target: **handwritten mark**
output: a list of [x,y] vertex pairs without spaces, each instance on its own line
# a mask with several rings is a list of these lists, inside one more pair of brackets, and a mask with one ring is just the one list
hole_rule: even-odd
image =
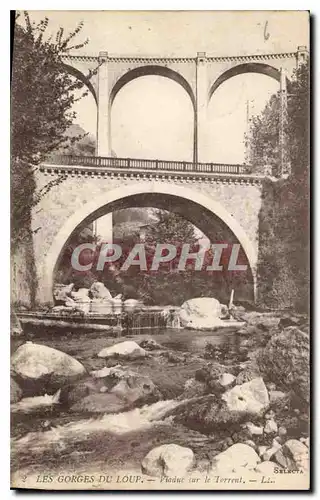
[[268,21],[266,21],[264,29],[264,40],[267,41],[270,37],[270,33],[268,31]]

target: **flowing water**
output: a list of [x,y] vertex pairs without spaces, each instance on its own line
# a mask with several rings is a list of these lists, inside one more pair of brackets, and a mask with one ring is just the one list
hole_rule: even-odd
[[[112,460],[116,461],[117,466],[123,462],[133,467],[137,467],[143,457],[152,447],[163,443],[174,442],[181,445],[189,445],[205,454],[206,444],[212,448],[211,438],[172,424],[170,420],[162,420],[164,413],[178,404],[177,397],[183,392],[185,382],[194,376],[196,370],[202,367],[209,361],[205,356],[207,343],[211,345],[210,356],[227,365],[246,360],[246,353],[241,349],[240,340],[234,329],[223,329],[205,332],[180,329],[158,329],[115,339],[97,332],[44,331],[24,338],[17,338],[12,340],[12,351],[27,340],[53,347],[69,354],[77,359],[90,371],[105,367],[105,360],[97,357],[97,353],[104,347],[130,339],[138,343],[145,338],[152,338],[164,348],[162,352],[150,351],[150,357],[125,363],[125,367],[150,377],[162,392],[164,400],[150,405],[117,414],[90,414],[81,412],[75,413],[59,408],[59,404],[49,404],[55,398],[42,397],[34,398],[27,402],[24,409],[17,411],[12,415],[13,455],[13,468],[25,466],[37,469],[47,463],[48,467],[77,466],[80,453],[82,462],[92,466],[103,459],[103,464],[112,467]],[[169,353],[169,357],[162,354]]]

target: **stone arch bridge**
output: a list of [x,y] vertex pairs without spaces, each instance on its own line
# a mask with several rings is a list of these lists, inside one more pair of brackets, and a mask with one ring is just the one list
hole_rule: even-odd
[[189,96],[194,110],[193,157],[193,162],[213,160],[206,157],[207,111],[208,103],[215,92],[224,82],[233,77],[245,73],[257,73],[264,74],[278,81],[284,109],[286,105],[286,87],[287,79],[291,77],[294,69],[307,58],[307,50],[305,46],[299,46],[296,52],[247,55],[223,56],[210,56],[203,52],[198,52],[195,57],[165,57],[143,56],[115,56],[103,51],[95,56],[68,55],[64,57],[65,69],[85,84],[92,94],[97,105],[97,149],[96,154],[100,156],[110,156],[112,148],[111,139],[111,110],[114,99],[120,90],[129,82],[139,77],[147,75],[158,75],[171,79],[181,86]]
[[[203,161],[206,126],[206,111],[209,100],[219,86],[230,77],[247,72],[256,72],[265,74],[279,81],[283,106],[286,102],[286,83],[296,66],[307,57],[306,47],[299,47],[295,53],[213,57],[201,52],[195,57],[114,57],[103,51],[97,56],[68,56],[64,58],[65,69],[85,83],[92,93],[97,104],[97,151],[94,157],[83,157],[67,156],[53,158],[41,166],[36,175],[37,189],[41,189],[49,183],[53,186],[35,208],[32,215],[33,247],[37,278],[36,302],[44,304],[52,301],[53,276],[63,249],[72,234],[98,217],[118,209],[133,206],[153,206],[174,211],[183,215],[206,234],[214,243],[217,225],[227,229],[231,241],[239,242],[245,254],[251,273],[252,296],[256,298],[257,286],[256,276],[259,244],[259,213],[261,205],[262,176],[247,174],[244,165],[222,165]],[[110,111],[114,98],[125,84],[138,77],[153,74],[170,78],[180,84],[189,95],[194,109],[194,159],[193,163],[173,161],[111,158]]]
[[251,275],[249,296],[254,297],[256,293],[256,273],[258,254],[258,246],[259,212],[261,204],[261,196],[262,176],[246,174],[244,166],[236,165],[208,164],[146,160],[92,157],[57,157],[50,163],[43,164],[36,176],[37,186],[39,190],[50,183],[54,184],[34,210],[32,220],[34,253],[38,280],[37,303],[47,303],[52,301],[53,278],[63,251],[72,234],[87,226],[99,217],[123,208],[152,206],[178,213],[198,227],[213,243],[217,241],[217,231],[223,230],[228,243],[239,242],[246,257]]

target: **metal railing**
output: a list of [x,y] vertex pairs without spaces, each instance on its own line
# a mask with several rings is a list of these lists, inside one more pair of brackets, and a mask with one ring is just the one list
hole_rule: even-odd
[[95,156],[56,155],[53,155],[45,162],[54,165],[81,166],[103,168],[110,168],[134,170],[152,170],[180,172],[201,173],[234,174],[246,174],[247,170],[246,165],[242,164],[201,163],[186,162],[180,161],[172,161],[145,159],[111,157]]

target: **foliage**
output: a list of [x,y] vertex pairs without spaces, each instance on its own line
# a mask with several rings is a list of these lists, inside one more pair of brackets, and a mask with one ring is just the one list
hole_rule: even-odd
[[[292,174],[276,181],[274,178],[264,179],[262,192],[262,205],[259,217],[259,249],[258,278],[260,299],[265,305],[277,308],[293,307],[302,310],[308,310],[309,294],[309,133],[309,63],[307,62],[295,70],[294,77],[288,85],[288,114],[286,126],[287,144],[285,155],[291,165]],[[253,118],[250,147],[253,172],[263,173],[266,165],[271,165],[273,176],[278,176],[280,171],[278,139],[279,127],[279,96],[275,95],[271,99],[260,116]]]
[[[14,41],[11,95],[11,162],[12,182],[11,187],[12,207],[11,211],[12,223],[12,240],[15,245],[29,230],[31,209],[52,186],[52,184],[46,185],[39,194],[35,192],[35,180],[34,176],[38,166],[46,157],[56,149],[75,143],[83,136],[67,137],[66,132],[71,125],[75,117],[72,107],[75,101],[74,92],[83,88],[83,83],[75,79],[64,70],[62,56],[70,51],[82,48],[88,41],[81,43],[74,42],[75,38],[80,32],[82,28],[82,23],[73,31],[69,34],[65,34],[63,28],[59,29],[54,38],[46,36],[49,21],[47,16],[37,24],[31,21],[26,11],[24,15],[25,26],[16,23]],[[63,178],[59,178],[56,183],[62,182]],[[79,98],[86,94],[85,90]]]
[[[310,124],[309,114],[310,104],[309,77],[309,60],[296,69],[291,80],[287,82],[287,116],[285,122],[286,145],[285,155],[291,165],[293,171],[297,176],[303,175],[309,164]],[[252,118],[249,137],[245,138],[249,147],[251,168],[254,173],[264,173],[266,166],[271,166],[273,175],[277,176],[280,170],[279,131],[280,97],[279,93],[273,95],[260,115]]]

